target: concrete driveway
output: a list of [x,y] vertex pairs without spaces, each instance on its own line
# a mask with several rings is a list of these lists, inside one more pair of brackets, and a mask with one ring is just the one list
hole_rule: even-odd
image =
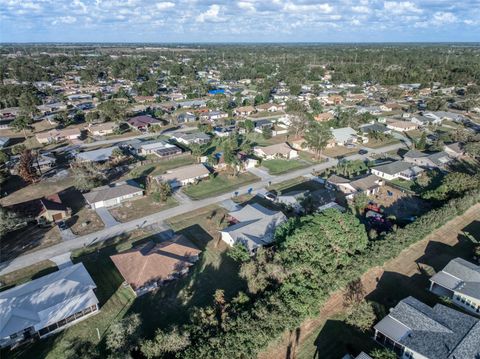
[[109,228],[115,226],[119,224],[119,222],[115,220],[115,219],[110,213],[107,208],[102,207],[95,210],[96,212],[99,216],[104,224],[105,228]]

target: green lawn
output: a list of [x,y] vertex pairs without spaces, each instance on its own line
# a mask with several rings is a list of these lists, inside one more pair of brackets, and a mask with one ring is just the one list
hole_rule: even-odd
[[188,186],[183,189],[184,193],[193,199],[198,200],[236,190],[237,188],[260,180],[260,178],[250,173],[246,172],[247,173],[241,173],[234,177],[224,173],[220,173],[215,177],[211,179],[210,178],[203,180],[197,184]]
[[170,160],[166,160],[155,163],[147,164],[139,166],[130,171],[126,176],[128,178],[134,178],[143,177],[149,175],[157,175],[162,174],[169,170],[179,167],[189,165],[195,163],[195,158],[189,155],[187,156],[178,157]]
[[266,167],[271,175],[276,175],[288,172],[312,165],[310,163],[300,160],[273,159],[274,160],[266,160],[262,162],[262,167]]
[[[226,255],[226,246],[217,236],[219,229],[227,225],[225,218],[226,211],[221,207],[211,206],[168,220],[175,230],[186,235],[203,250],[199,260],[191,269],[188,275],[163,287],[156,291],[136,298],[130,288],[122,287],[123,279],[110,259],[111,255],[125,250],[146,240],[158,240],[156,236],[145,237],[139,236],[116,238],[109,242],[108,246],[102,244],[89,248],[76,251],[73,255],[73,262],[83,262],[98,287],[97,296],[101,304],[101,309],[99,313],[55,335],[32,344],[25,345],[12,352],[2,352],[1,358],[11,358],[26,359],[33,358],[64,359],[65,351],[72,342],[90,344],[98,347],[102,357],[106,357],[104,339],[110,325],[131,313],[139,313],[142,320],[142,335],[146,338],[153,337],[156,328],[166,328],[172,325],[184,323],[188,320],[190,309],[194,306],[200,307],[213,304],[213,295],[216,289],[223,289],[228,300],[232,298],[241,290],[245,290],[245,283],[238,275],[239,265]],[[99,341],[97,334],[97,327],[101,337]]]

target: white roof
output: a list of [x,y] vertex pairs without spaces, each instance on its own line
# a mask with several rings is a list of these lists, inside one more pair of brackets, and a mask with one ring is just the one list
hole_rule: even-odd
[[22,285],[0,292],[0,339],[33,326],[37,331],[45,327],[93,305],[99,303],[93,291],[97,287],[82,263],[78,263]]
[[331,131],[333,136],[337,142],[346,142],[351,138],[356,136],[357,135],[357,131],[349,127],[344,127],[346,128],[342,128],[332,129]]
[[102,148],[95,150],[84,152],[78,153],[76,157],[84,161],[89,161],[96,162],[105,161],[109,159],[112,155],[113,151],[119,147],[115,146],[106,148]]
[[247,205],[238,211],[231,212],[228,214],[239,222],[222,230],[222,232],[229,233],[235,243],[239,242],[245,244],[250,251],[255,248],[272,242],[275,229],[282,223],[286,221],[285,215],[279,211],[277,212],[269,210],[259,204],[255,203],[251,205]]

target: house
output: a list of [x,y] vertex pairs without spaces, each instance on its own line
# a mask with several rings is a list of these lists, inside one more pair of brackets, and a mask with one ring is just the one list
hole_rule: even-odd
[[38,142],[42,144],[46,144],[51,143],[58,142],[66,140],[75,140],[81,138],[81,133],[80,129],[76,128],[67,128],[62,130],[54,129],[37,133],[35,136]]
[[200,115],[199,117],[201,121],[210,121],[212,122],[221,119],[228,118],[228,114],[224,112],[218,111],[209,111]]
[[58,194],[54,194],[40,199],[39,201],[41,208],[40,212],[36,218],[38,222],[58,222],[70,218],[71,214],[71,209],[64,205],[61,200]]
[[96,136],[105,136],[111,134],[113,134],[116,129],[118,128],[118,124],[114,122],[105,122],[107,123],[94,124],[90,124],[87,128],[88,131],[91,135]]
[[76,156],[77,160],[83,162],[104,162],[110,160],[112,157],[113,151],[119,148],[118,146],[113,146],[106,148],[102,148],[95,150],[77,153]]
[[97,313],[99,309],[99,302],[94,292],[96,285],[82,263],[77,263],[21,285],[0,292],[0,343],[0,347],[12,346],[25,340],[44,337],[60,331],[72,325]]
[[400,132],[405,132],[412,131],[418,129],[418,125],[412,122],[408,121],[398,120],[393,120],[395,121],[391,121],[387,122],[387,128]]
[[339,191],[345,194],[348,200],[353,200],[354,196],[360,193],[364,193],[365,195],[370,196],[377,194],[380,188],[380,187],[384,185],[384,181],[380,178],[375,175],[371,174],[370,175],[366,175],[356,179],[352,180],[347,179],[340,176],[335,175],[331,175],[327,180],[327,184],[330,188],[334,188]]
[[403,159],[406,162],[411,163],[417,165],[421,167],[430,168],[443,168],[453,160],[447,153],[443,151],[429,154],[415,150],[410,150],[404,154]]
[[264,246],[273,243],[275,228],[287,220],[286,216],[281,212],[277,212],[267,209],[259,204],[255,203],[249,204],[238,210],[229,213],[229,219],[232,225],[220,231],[222,240],[231,246],[238,243],[243,245],[253,254],[258,247]]
[[150,241],[140,246],[134,248],[114,255],[110,257],[112,261],[122,276],[138,297],[187,273],[189,269],[198,259],[201,252],[189,239],[182,235],[177,235],[173,239],[157,243]]
[[8,146],[10,142],[10,138],[9,137],[1,136],[0,137],[0,148],[3,148]]
[[210,142],[211,138],[208,134],[203,133],[199,132],[193,132],[189,133],[175,133],[171,135],[171,138],[176,141],[183,144],[188,145],[197,144],[202,145]]
[[136,199],[143,197],[143,189],[138,186],[138,184],[133,181],[129,180],[130,181],[120,182],[92,189],[90,192],[83,194],[86,201],[90,208],[94,209],[114,206],[124,202]]
[[255,112],[256,111],[254,107],[252,106],[242,106],[244,107],[239,107],[235,109],[234,110],[234,114],[238,116],[248,116]]
[[381,344],[393,350],[400,358],[425,359],[474,359],[480,356],[480,321],[472,316],[460,312],[440,304],[431,307],[412,297],[407,297],[390,310],[389,314],[374,326],[375,333],[374,338]]
[[254,131],[260,133],[262,133],[265,128],[273,128],[273,124],[271,120],[265,119],[262,119],[254,121]]
[[371,168],[371,173],[383,179],[390,181],[398,178],[406,180],[412,180],[416,178],[424,170],[419,167],[414,165],[414,164],[403,161],[397,161],[385,164],[375,167]]
[[454,158],[457,158],[463,156],[465,153],[464,146],[463,144],[459,142],[454,142],[456,143],[445,144],[444,149],[445,152],[450,156]]
[[460,258],[455,258],[449,262],[445,268],[430,278],[430,291],[441,297],[447,297],[451,299],[452,303],[476,315],[480,315],[480,266],[474,264]]
[[161,125],[162,123],[163,122],[150,116],[144,115],[139,115],[141,116],[136,116],[129,119],[127,122],[131,127],[139,131],[145,132],[146,131],[153,125]]
[[20,108],[18,107],[10,107],[12,108],[8,108],[0,109],[0,129],[8,129],[11,127],[11,123],[12,123],[20,112]]
[[434,111],[432,112],[425,112],[424,115],[426,117],[431,118],[434,120],[440,121],[440,123],[444,120],[448,120],[456,122],[463,123],[466,119],[466,117],[461,114],[451,112],[443,111]]
[[416,115],[410,117],[410,121],[420,126],[437,125],[441,124],[443,120],[443,119],[437,117],[431,116],[428,117],[423,115]]
[[207,105],[206,101],[202,100],[193,100],[189,101],[177,102],[178,107],[183,108],[199,108],[206,107]]
[[255,155],[266,160],[278,158],[293,159],[298,157],[298,151],[293,149],[286,143],[281,143],[263,147],[254,147],[253,151]]
[[197,182],[201,179],[208,177],[210,175],[210,171],[202,164],[193,164],[187,166],[179,167],[172,170],[168,171],[164,174],[158,176],[152,177],[158,182],[168,182],[172,188],[176,188]]
[[195,122],[197,118],[196,117],[193,113],[189,112],[185,112],[180,114],[177,116],[177,123],[182,124],[182,123],[186,123]]
[[315,116],[314,117],[315,120],[319,122],[326,122],[331,120],[334,119],[334,115],[332,113],[328,112],[323,112],[325,113],[321,113]]
[[310,195],[310,191],[306,190],[304,191],[294,191],[279,195],[276,198],[276,202],[284,205],[292,209],[295,213],[300,214],[304,212],[304,209],[302,205],[302,200]]
[[231,125],[229,126],[217,126],[213,128],[214,132],[215,135],[219,137],[227,137],[234,133],[236,129],[236,127],[235,125]]
[[376,123],[361,125],[359,129],[360,131],[361,132],[366,134],[375,133],[390,134],[391,134],[392,130],[383,124],[376,122]]
[[357,143],[358,139],[358,135],[357,131],[356,131],[350,127],[347,127],[343,128],[331,129],[332,135],[332,142],[336,143],[335,144],[335,145],[342,146],[351,145]]
[[265,103],[267,104],[262,104],[255,106],[255,109],[260,112],[275,112],[283,110],[286,107],[283,105],[281,105],[273,103]]
[[140,155],[144,156],[153,154],[161,158],[171,158],[182,154],[182,149],[175,145],[162,140],[153,140],[149,141],[141,141],[128,145],[129,150],[134,154]]

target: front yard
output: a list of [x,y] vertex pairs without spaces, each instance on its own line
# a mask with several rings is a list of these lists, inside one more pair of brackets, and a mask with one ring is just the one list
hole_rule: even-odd
[[232,176],[225,173],[219,173],[213,178],[208,178],[201,181],[197,184],[187,186],[182,189],[184,193],[194,200],[198,200],[222,194],[230,191],[234,191],[238,188],[245,185],[259,181],[260,178],[248,172],[241,173],[236,176]]
[[195,163],[195,157],[188,155],[190,156],[183,156],[175,158],[169,160],[165,160],[149,164],[142,165],[134,168],[128,173],[126,175],[124,179],[130,178],[134,178],[143,177],[149,175],[159,175],[164,173],[169,170],[179,167],[189,165]]
[[136,219],[141,218],[146,216],[178,205],[178,203],[173,197],[169,197],[166,202],[157,202],[152,199],[152,197],[147,195],[145,197],[131,201],[124,202],[124,203],[116,207],[110,209],[109,211],[116,220],[120,222],[127,222]]
[[373,148],[378,148],[386,146],[391,145],[398,143],[401,141],[395,138],[388,138],[390,139],[383,140],[369,139],[368,143],[367,143],[363,145],[364,147]]
[[335,158],[340,157],[344,157],[358,152],[359,149],[357,147],[349,148],[348,148],[344,146],[335,146],[335,147],[324,149],[323,154],[329,157],[333,157]]
[[298,159],[294,160],[278,159],[274,159],[272,160],[268,160],[262,161],[262,167],[268,168],[268,172],[272,175],[276,175],[281,174],[295,170],[307,167],[311,165],[311,163]]

